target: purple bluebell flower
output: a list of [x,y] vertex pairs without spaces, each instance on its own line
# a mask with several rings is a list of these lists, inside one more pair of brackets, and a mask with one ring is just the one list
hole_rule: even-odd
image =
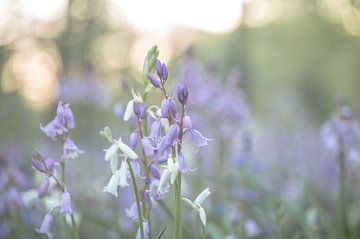
[[79,150],[77,146],[75,144],[71,139],[70,137],[67,137],[64,142],[63,148],[64,158],[69,159],[74,159],[78,157],[80,153],[81,154],[85,152],[83,150]]
[[179,167],[179,171],[182,173],[186,173],[188,170],[187,161],[183,154],[181,152],[178,156]]
[[170,113],[172,117],[176,117],[177,112],[176,111],[176,105],[174,100],[172,99],[165,99],[162,101],[161,108],[161,114],[162,118],[167,118],[169,113]]
[[131,205],[129,209],[125,209],[126,216],[132,220],[132,221],[136,222],[138,219],[138,214],[136,201],[134,201]]
[[131,149],[135,150],[136,147],[138,142],[138,134],[137,132],[133,132],[130,134],[129,145],[131,148]]
[[257,223],[252,219],[247,219],[244,223],[244,227],[245,233],[248,238],[254,238],[260,235],[261,234],[261,230]]
[[183,105],[185,105],[187,102],[189,93],[188,88],[184,83],[183,85],[179,85],[177,88],[177,95],[179,102]]
[[55,141],[57,137],[57,136],[61,135],[66,132],[69,131],[65,127],[64,125],[59,123],[57,118],[56,118],[51,121],[44,127],[41,124],[40,127],[41,131],[47,135],[50,138]]
[[75,128],[75,122],[72,111],[69,104],[66,104],[64,108],[64,116],[66,120],[66,125],[68,129],[71,129]]
[[159,82],[153,74],[149,73],[148,72],[148,77],[151,83],[154,87],[158,88],[160,87],[160,83]]
[[168,77],[168,73],[167,68],[165,64],[166,63],[162,63],[158,60],[157,59],[156,66],[157,73],[160,79],[164,82],[166,82]]
[[44,180],[40,186],[38,190],[38,198],[40,198],[40,199],[44,197],[45,196],[47,191],[48,191],[49,185],[50,183],[49,176],[46,175]]
[[40,152],[37,151],[33,153],[32,158],[32,166],[37,170],[40,172],[47,174],[53,173],[52,172],[54,168],[54,161],[51,159],[44,159]]
[[161,136],[161,124],[160,120],[156,120],[152,123],[150,133],[150,137],[154,139],[159,139]]
[[139,163],[138,160],[132,160],[130,163],[134,173],[136,177],[143,178],[140,173],[141,172],[140,168],[141,168]]
[[140,119],[144,119],[146,115],[146,107],[144,103],[142,103],[134,102],[133,105],[133,111],[136,116]]
[[160,143],[159,150],[160,148],[160,152],[162,152],[175,144],[173,143],[175,142],[177,138],[179,133],[179,129],[177,125],[176,124],[172,124],[174,125],[171,125],[168,131],[166,136],[164,137]]
[[158,169],[152,164],[149,166],[149,171],[152,177],[153,177],[158,180],[160,179],[161,175]]
[[144,152],[147,157],[150,157],[154,155],[154,148],[151,144],[149,139],[147,138],[142,138],[141,141]]
[[71,201],[70,194],[66,191],[64,192],[63,193],[61,197],[61,206],[60,213],[63,214],[67,214],[71,215],[73,212],[73,210],[71,208]]
[[208,142],[213,140],[205,137],[197,130],[192,129],[192,130],[189,131],[190,137],[193,144],[198,148],[208,145]]
[[51,228],[53,221],[53,216],[50,214],[46,214],[41,224],[40,228],[34,229],[39,233],[45,234],[49,237],[47,238],[53,238],[53,233],[51,233]]
[[183,122],[183,127],[186,129],[184,130],[188,129],[192,129],[192,121],[190,116],[186,115],[185,117],[184,115]]
[[[161,200],[163,198],[163,194],[160,193],[158,189],[159,185],[159,180],[155,179],[152,179],[149,185],[149,189],[146,190],[146,192],[149,196],[155,200]],[[169,190],[168,189],[166,186],[164,189],[164,193],[165,193]]]

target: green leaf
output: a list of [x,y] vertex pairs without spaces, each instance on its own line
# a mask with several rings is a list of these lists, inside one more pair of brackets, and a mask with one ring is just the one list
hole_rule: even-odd
[[160,239],[163,235],[166,229],[166,225],[161,231],[155,238],[156,239]]

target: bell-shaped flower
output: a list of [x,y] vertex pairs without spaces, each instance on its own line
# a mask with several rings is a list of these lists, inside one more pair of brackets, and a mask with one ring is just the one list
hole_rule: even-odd
[[150,140],[147,138],[142,138],[141,141],[142,147],[146,156],[148,157],[152,157],[154,154],[154,148],[151,144]]
[[202,206],[203,203],[206,199],[211,193],[209,188],[207,188],[201,192],[194,201],[192,201],[186,198],[182,198],[184,202],[198,212],[199,214],[200,219],[203,225],[206,226],[206,215],[205,211]]
[[213,140],[208,138],[207,138],[202,135],[198,130],[190,129],[192,130],[188,131],[190,135],[190,138],[193,144],[198,148],[208,145],[208,142]]
[[40,128],[43,133],[50,138],[55,141],[57,138],[57,136],[61,135],[68,131],[64,124],[59,123],[58,117],[57,119],[56,117],[46,125],[44,126],[40,125]]
[[122,142],[120,138],[116,143],[119,149],[128,157],[132,159],[137,159],[138,157],[136,153],[131,149],[132,148]]
[[64,193],[63,191],[61,198],[61,202],[60,213],[62,214],[66,214],[70,215],[74,212],[73,211],[71,208],[71,198],[69,192],[65,191]]
[[105,161],[109,161],[113,158],[117,158],[117,153],[119,149],[119,148],[117,144],[112,144],[109,148],[105,150]]
[[158,59],[156,62],[156,68],[157,74],[162,81],[162,82],[166,82],[166,81],[168,77],[168,73],[167,68],[165,64],[166,63],[161,63]]
[[50,182],[49,177],[50,176],[46,175],[44,180],[40,186],[38,190],[38,197],[39,199],[43,198],[46,194],[46,193],[48,190]]
[[160,120],[156,120],[152,123],[150,133],[150,137],[154,139],[159,139],[161,136],[161,126],[162,128],[161,122]]
[[83,154],[84,152],[83,150],[79,150],[77,146],[75,144],[71,138],[67,137],[64,142],[63,149],[64,158],[67,159],[74,159],[78,157],[80,155],[78,154]]
[[165,99],[162,101],[161,108],[161,114],[162,118],[168,118],[168,117],[170,113],[172,117],[176,117],[176,113],[177,114],[175,101],[172,99]]
[[132,132],[130,135],[129,141],[129,145],[131,149],[135,150],[136,147],[138,142],[138,133],[136,132]]
[[[138,219],[138,214],[136,201],[134,202],[133,202],[129,209],[125,209],[126,216],[130,218],[132,221],[136,222]],[[140,204],[141,206],[141,203]]]
[[134,100],[130,100],[127,105],[124,113],[123,119],[124,121],[128,121],[133,113],[133,108]]
[[49,237],[47,238],[53,238],[53,233],[51,233],[51,228],[53,221],[53,216],[50,214],[46,214],[48,215],[45,215],[41,224],[40,228],[35,229],[35,231],[38,233],[45,234]]
[[178,156],[179,169],[181,173],[186,173],[188,170],[187,161],[183,154],[181,152]]
[[72,129],[75,128],[75,123],[72,111],[70,107],[70,104],[66,104],[65,106],[64,104],[64,117],[66,120],[66,125],[68,129]]
[[120,186],[122,188],[128,186],[129,186],[128,181],[128,179],[129,173],[127,164],[125,160],[123,160],[121,165],[120,169],[115,172],[110,179],[108,184],[104,188],[103,192],[107,192],[114,195],[116,198],[118,195],[118,186]]
[[146,108],[145,103],[141,103],[135,102],[133,104],[133,111],[136,116],[140,119],[144,119],[146,115]]
[[158,190],[159,193],[164,194],[165,190],[164,190],[168,183],[169,180],[172,185],[174,183],[176,179],[179,172],[179,165],[178,161],[176,161],[174,162],[173,158],[169,158],[167,161],[168,163],[166,168],[163,172],[160,179]]

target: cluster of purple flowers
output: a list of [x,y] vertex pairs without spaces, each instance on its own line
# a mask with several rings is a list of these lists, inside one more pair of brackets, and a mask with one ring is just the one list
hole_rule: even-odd
[[[53,208],[45,215],[40,227],[35,231],[45,234],[50,238],[54,237],[51,231],[51,226],[53,222],[53,217],[59,214],[64,216],[68,215],[73,216],[73,211],[71,207],[71,198],[66,186],[64,177],[65,173],[65,160],[74,159],[84,152],[83,150],[79,150],[78,148],[68,134],[69,130],[75,128],[75,123],[72,111],[69,104],[64,104],[61,100],[58,104],[55,118],[44,127],[40,126],[41,130],[51,139],[55,141],[60,138],[63,142],[63,155],[59,160],[55,160],[52,158],[47,158],[37,151],[33,153],[32,160],[32,165],[43,177],[43,181],[38,189],[38,197],[41,198],[45,197],[51,188],[50,180],[52,179],[61,192],[60,206]],[[57,169],[61,166],[61,172]]]
[[[193,127],[191,118],[188,112],[188,106],[189,90],[186,85],[177,86],[176,97],[179,103],[178,108],[174,96],[170,95],[165,88],[168,78],[168,71],[166,65],[157,59],[157,54],[148,55],[144,65],[144,71],[148,80],[145,83],[145,91],[143,95],[132,90],[133,98],[128,103],[123,116],[124,121],[132,121],[133,125],[137,126],[130,135],[128,145],[123,143],[121,137],[119,140],[113,139],[111,131],[107,126],[101,133],[112,145],[105,152],[105,160],[110,162],[110,167],[113,174],[108,184],[103,191],[118,196],[118,186],[123,187],[129,186],[128,179],[131,175],[131,168],[135,175],[141,183],[140,197],[141,205],[144,238],[151,238],[151,221],[150,211],[152,206],[152,202],[162,199],[165,193],[169,191],[170,187],[175,181],[179,174],[183,174],[189,171],[187,161],[183,152],[184,140],[188,137],[197,149],[208,144],[211,139],[204,137],[202,133]],[[147,106],[145,102],[147,94],[154,88],[159,90],[163,98],[160,107],[155,105]],[[130,209],[126,209],[126,215],[134,221],[140,223],[138,209],[141,207],[134,202]],[[201,208],[201,217],[203,222],[206,222],[204,209],[197,204],[197,208]],[[121,159],[121,165],[118,170],[118,160]],[[154,76],[152,68],[155,69],[157,76]],[[203,200],[211,193],[207,190],[206,196]],[[132,159],[131,162],[127,163],[128,158]],[[140,231],[137,232],[139,237]],[[137,150],[140,154],[136,154]],[[160,168],[163,168],[162,173]]]

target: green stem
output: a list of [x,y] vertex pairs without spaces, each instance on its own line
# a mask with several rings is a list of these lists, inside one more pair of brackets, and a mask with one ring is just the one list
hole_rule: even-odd
[[175,206],[176,208],[174,222],[174,231],[173,238],[176,239],[182,239],[182,224],[181,205],[181,174],[179,173],[175,181]]
[[206,239],[206,226],[202,225],[202,239]]
[[[65,182],[65,161],[62,161],[61,164],[61,180],[64,186]],[[63,238],[66,239],[67,237],[67,227],[66,216],[64,216],[62,222],[63,220]],[[61,187],[62,192],[66,191],[65,190],[65,187]]]
[[76,223],[74,214],[71,214],[72,231],[72,235],[73,239],[78,239],[78,233]]
[[128,165],[130,171],[133,187],[134,192],[136,200],[138,214],[139,226],[141,239],[144,239],[143,219],[142,216],[140,201],[139,193],[137,187],[135,176],[132,168],[130,163],[128,159],[126,159],[126,161]]

